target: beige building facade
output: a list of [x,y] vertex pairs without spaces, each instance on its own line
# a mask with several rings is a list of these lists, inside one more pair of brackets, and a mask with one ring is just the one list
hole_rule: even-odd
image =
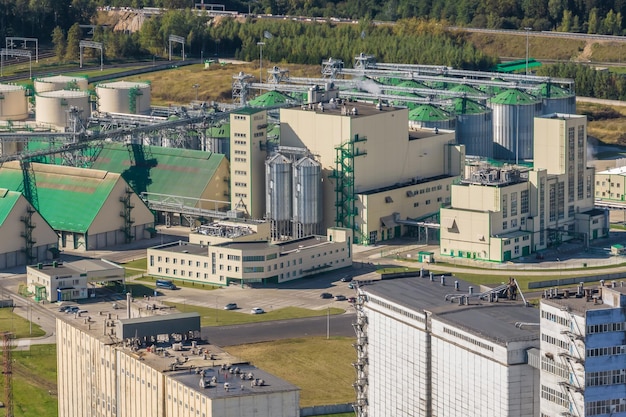
[[336,101],[319,106],[281,109],[281,145],[307,148],[322,165],[323,227],[340,226],[352,229],[355,234],[355,243],[368,244],[398,236],[406,231],[407,225],[389,221],[385,222],[384,218],[395,218],[399,220],[418,219],[436,215],[441,204],[445,202],[445,189],[460,175],[464,161],[464,146],[456,145],[454,132],[434,129],[408,130],[408,110],[404,108],[384,107],[360,103]]
[[626,200],[626,167],[619,167],[602,171],[596,173],[595,178],[595,199],[606,202],[615,203],[624,203]]
[[328,228],[326,236],[313,236],[280,243],[271,243],[267,241],[236,241],[210,245],[177,242],[148,249],[148,274],[159,277],[175,280],[214,285],[266,283],[280,283],[350,266],[352,265],[352,231],[344,228]]
[[441,255],[502,262],[525,256],[567,240],[577,238],[584,242],[606,236],[608,232],[608,220],[605,211],[594,209],[593,189],[594,185],[594,169],[587,167],[586,151],[587,137],[585,116],[553,114],[535,118],[535,155],[534,168],[529,171],[521,171],[512,167],[502,169],[492,168],[477,170],[458,184],[452,185],[452,208],[441,209]]

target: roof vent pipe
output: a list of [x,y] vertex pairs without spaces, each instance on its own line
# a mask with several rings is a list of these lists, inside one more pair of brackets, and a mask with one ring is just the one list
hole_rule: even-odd
[[459,282],[460,281],[456,280],[454,282],[454,287],[456,291],[459,291]]
[[430,281],[433,282],[434,280],[433,273],[431,270],[430,275]]
[[440,282],[441,286],[445,286],[445,276],[443,275],[441,275],[441,279]]
[[129,292],[128,291],[126,295],[127,307],[127,318],[131,318],[131,293]]
[[474,290],[473,286],[470,286],[469,289],[469,295],[473,295],[473,290]]

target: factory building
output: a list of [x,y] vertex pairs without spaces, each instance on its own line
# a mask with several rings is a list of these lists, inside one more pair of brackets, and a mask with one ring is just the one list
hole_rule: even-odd
[[248,219],[236,219],[219,220],[209,224],[197,226],[189,235],[189,242],[193,244],[204,245],[214,245],[223,243],[257,241],[266,241],[270,240],[270,222]]
[[626,167],[619,167],[601,171],[596,173],[595,178],[595,199],[601,201],[611,203],[623,203],[626,199]]
[[58,236],[50,225],[25,198],[21,193],[0,188],[0,237],[0,269],[6,269],[31,263],[42,262],[52,259],[58,250]]
[[26,282],[28,291],[34,295],[36,301],[47,301],[52,302],[85,299],[95,294],[96,283],[118,282],[123,284],[125,279],[124,268],[116,264],[106,260],[85,259],[73,262],[64,262],[40,263],[27,267],[26,274]]
[[[99,170],[31,163],[29,168],[22,168],[18,162],[7,162],[0,169],[0,184],[13,191],[27,190],[33,206],[38,207],[41,215],[58,234],[58,248],[82,251],[100,249],[150,237],[149,229],[154,227],[154,217],[152,213],[119,174]],[[24,185],[25,178],[32,182]]]
[[534,165],[533,170],[523,171],[511,167],[478,169],[452,187],[452,207],[441,209],[441,255],[502,262],[521,257],[574,238],[579,239],[586,245],[590,240],[608,236],[608,219],[605,211],[594,208],[593,190],[594,170],[587,167],[587,136],[585,116],[553,114],[535,118]]
[[299,417],[299,388],[246,362],[241,362],[224,352],[219,351],[200,338],[200,316],[196,313],[184,313],[126,318],[119,318],[118,311],[109,306],[86,318],[85,314],[57,319],[58,417],[165,417],[169,416],[202,417],[224,416],[239,417]]
[[357,335],[356,347],[358,358],[354,365],[358,372],[355,387],[357,398],[355,405],[357,414],[371,417],[402,416],[428,417],[433,416],[498,417],[505,416],[534,417],[539,415],[539,371],[528,364],[527,351],[539,348],[539,329],[535,326],[520,326],[519,323],[538,323],[540,312],[519,300],[515,281],[492,290],[482,289],[451,277],[429,275],[424,272],[423,276],[375,281],[359,286],[355,328]]
[[[148,249],[148,274],[169,279],[213,285],[268,283],[280,283],[342,268],[352,266],[352,233],[350,229],[336,228],[329,228],[326,236],[310,236],[285,242],[273,243],[269,241],[249,241],[237,239],[217,244],[208,244],[210,237],[206,237],[205,243],[195,244],[184,242],[176,242],[155,247]],[[236,238],[238,233],[233,232],[232,236]]]
[[408,130],[408,109],[333,100],[321,105],[280,109],[281,128],[280,137],[282,146],[307,149],[321,167],[322,230],[335,225],[353,229],[355,243],[372,244],[405,234],[410,226],[425,218],[436,216],[441,205],[446,203],[450,185],[460,175],[464,159],[464,147],[456,145],[454,132],[437,128]]
[[[104,146],[93,163],[92,168],[120,174],[138,195],[147,194],[153,203],[160,202],[165,210],[173,206],[187,207],[208,210],[226,210],[229,206],[228,190],[229,164],[224,155],[201,151],[134,144],[127,145],[110,143]],[[172,213],[164,210],[159,212],[158,203],[155,207],[159,222],[169,225],[193,225],[193,217],[183,213]]]
[[541,351],[530,356],[541,373],[541,417],[549,417],[561,415],[617,417],[626,415],[626,370],[624,333],[626,324],[626,287],[613,282],[609,286],[604,283],[598,289],[584,288],[581,284],[576,290],[550,291],[541,301]]

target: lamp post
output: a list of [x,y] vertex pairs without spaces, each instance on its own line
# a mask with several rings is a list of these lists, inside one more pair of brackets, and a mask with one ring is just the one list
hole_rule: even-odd
[[259,41],[261,42],[257,42],[257,44],[260,48],[260,73],[259,82],[263,82],[262,71],[262,56],[263,58],[262,51],[263,47],[265,44],[265,42]]
[[198,84],[194,84],[193,83],[192,88],[195,89],[195,101],[198,101],[198,89],[200,85]]
[[529,32],[533,30],[532,29],[531,27],[524,27],[524,29],[526,32],[526,69],[525,74],[528,75],[529,71]]

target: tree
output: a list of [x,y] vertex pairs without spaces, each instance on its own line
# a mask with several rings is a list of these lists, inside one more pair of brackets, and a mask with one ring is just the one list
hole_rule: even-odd
[[67,36],[67,40],[66,53],[65,55],[67,60],[75,60],[79,59],[79,54],[80,50],[79,43],[80,45],[81,30],[79,25],[80,24],[76,23],[70,27]]
[[54,51],[57,59],[61,60],[64,58],[66,49],[66,40],[65,35],[62,29],[58,26],[56,26],[53,31],[52,36],[52,40],[54,47]]
[[563,12],[563,16],[561,21],[561,25],[557,26],[557,30],[563,32],[571,32],[572,30],[572,12],[568,10],[564,10]]
[[594,34],[598,33],[598,31],[600,24],[598,17],[598,8],[594,8],[590,11],[589,15],[588,26],[587,34]]

